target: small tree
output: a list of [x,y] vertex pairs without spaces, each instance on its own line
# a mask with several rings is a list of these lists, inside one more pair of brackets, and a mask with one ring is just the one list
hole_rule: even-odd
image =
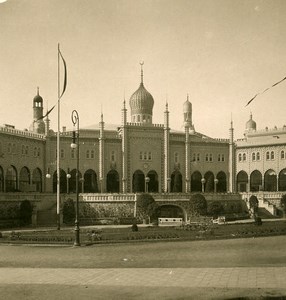
[[74,203],[72,199],[68,199],[64,202],[63,207],[63,223],[67,224],[72,223],[75,221],[75,208]]
[[202,194],[196,194],[192,196],[190,200],[190,205],[192,210],[195,215],[203,215],[203,216],[207,214],[207,202],[205,198]]
[[252,195],[249,200],[249,206],[251,211],[253,215],[253,218],[255,218],[257,214],[258,210],[258,200],[256,196]]
[[144,219],[148,218],[150,223],[150,218],[155,216],[158,206],[154,199],[150,194],[144,193],[137,196],[137,213],[140,219]]
[[283,217],[285,217],[286,213],[286,194],[284,194],[283,196],[282,194],[281,201],[281,205],[283,213]]

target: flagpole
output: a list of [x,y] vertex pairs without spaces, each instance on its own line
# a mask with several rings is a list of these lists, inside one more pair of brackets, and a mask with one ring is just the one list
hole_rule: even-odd
[[60,46],[58,42],[58,121],[57,140],[57,229],[60,230]]

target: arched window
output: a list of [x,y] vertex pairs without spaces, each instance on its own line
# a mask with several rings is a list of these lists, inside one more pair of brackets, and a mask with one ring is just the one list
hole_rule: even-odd
[[174,154],[174,162],[177,163],[179,162],[179,155],[176,151]]
[[86,158],[89,159],[90,157],[90,150],[87,150],[86,153]]
[[242,160],[242,154],[240,152],[238,156],[238,161],[241,162]]
[[274,160],[274,151],[271,151],[271,160]]
[[212,162],[213,160],[212,154],[209,154],[209,161]]
[[143,152],[140,152],[139,156],[140,160],[143,160]]
[[256,155],[256,160],[259,161],[260,159],[260,152],[257,152]]
[[196,155],[197,154],[193,153],[193,157],[192,160],[193,162],[196,161]]
[[113,163],[116,159],[115,158],[115,151],[111,151],[110,161],[111,160]]
[[224,162],[225,161],[225,157],[223,153],[221,156],[221,161]]
[[152,160],[152,155],[150,151],[148,154],[148,160]]
[[269,160],[270,158],[270,154],[268,150],[266,153],[266,160]]
[[246,153],[243,153],[243,161],[246,161]]
[[256,160],[256,156],[255,153],[252,153],[252,161],[255,161]]
[[198,153],[197,156],[197,161],[200,161],[200,153]]
[[25,148],[25,155],[28,155],[29,153],[29,147],[27,145]]
[[281,159],[285,159],[285,153],[283,149],[281,152]]
[[61,149],[60,152],[60,157],[62,160],[65,156],[64,149]]
[[210,155],[206,154],[205,159],[206,163],[207,162],[209,161],[209,156]]
[[75,159],[76,155],[75,157],[75,149],[71,149],[71,158],[74,159]]
[[95,155],[95,154],[94,150],[91,150],[91,153],[90,158],[93,159],[94,159]]

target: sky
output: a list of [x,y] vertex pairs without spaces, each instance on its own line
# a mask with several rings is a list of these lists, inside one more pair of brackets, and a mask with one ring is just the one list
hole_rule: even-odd
[[[258,96],[248,107],[244,106],[252,97],[286,76],[286,0],[136,0],[10,0],[0,4],[0,124],[12,124],[18,129],[28,128],[33,120],[33,100],[39,86],[45,110],[57,103],[58,88],[57,63],[57,51],[58,43],[67,64],[68,74],[67,89],[61,100],[61,126],[72,128],[71,113],[75,108],[79,114],[81,128],[98,124],[102,111],[105,123],[120,124],[122,104],[125,97],[127,104],[128,118],[130,122],[129,98],[140,85],[140,61],[144,61],[144,86],[154,97],[153,123],[160,124],[164,122],[165,102],[169,104],[171,129],[182,130],[183,118],[183,106],[188,94],[193,107],[193,121],[196,131],[215,138],[228,138],[231,117],[234,125],[235,138],[242,138],[251,111],[259,129],[281,127],[286,124],[285,113],[286,81]],[[50,114],[52,128],[57,131],[57,110]]]

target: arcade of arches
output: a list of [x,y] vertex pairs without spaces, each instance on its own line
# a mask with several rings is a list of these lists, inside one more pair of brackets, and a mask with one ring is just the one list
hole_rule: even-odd
[[286,169],[282,169],[277,175],[274,170],[270,169],[263,174],[259,170],[255,170],[249,175],[244,171],[240,171],[237,175],[237,192],[246,192],[251,191],[249,192],[267,191],[271,192],[280,191],[286,191]]

